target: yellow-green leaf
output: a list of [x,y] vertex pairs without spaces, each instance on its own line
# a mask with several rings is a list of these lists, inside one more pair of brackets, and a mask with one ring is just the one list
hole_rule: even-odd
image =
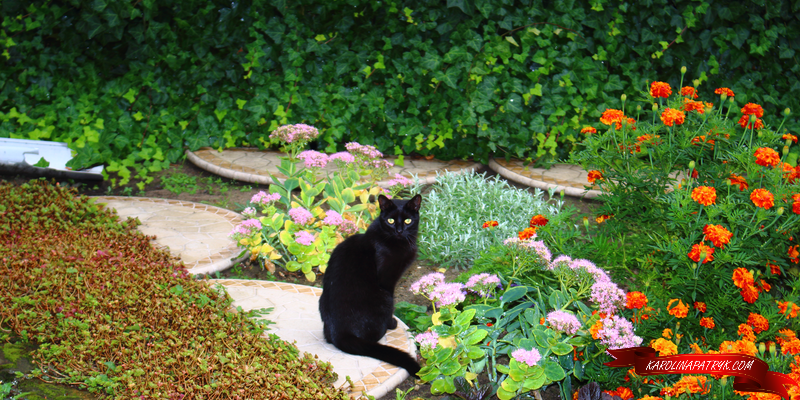
[[517,47],[519,47],[519,46],[515,40],[512,36],[507,36],[506,35],[505,40]]

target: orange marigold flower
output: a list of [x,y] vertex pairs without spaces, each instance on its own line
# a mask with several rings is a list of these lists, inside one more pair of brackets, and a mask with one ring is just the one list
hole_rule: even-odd
[[587,134],[593,134],[597,132],[596,128],[589,126],[588,126],[581,129],[580,133]]
[[798,214],[800,214],[800,201],[794,201],[792,205],[792,209],[793,213]]
[[646,395],[644,396],[639,398],[638,400],[665,400],[661,397],[651,396],[650,395]]
[[603,113],[600,118],[600,122],[606,125],[610,126],[616,124],[615,128],[618,130],[621,129],[621,122],[626,118],[621,110],[613,109],[606,109]]
[[754,154],[756,158],[756,164],[763,166],[768,166],[773,167],[777,166],[780,162],[780,156],[777,151],[776,151],[771,148],[763,147],[756,150]]
[[791,329],[780,329],[778,332],[778,336],[776,336],[776,340],[778,344],[782,345],[786,342],[797,339],[796,333],[790,330]]
[[764,127],[763,122],[763,121],[757,117],[753,123],[750,123],[750,120],[748,115],[743,115],[738,122],[738,123],[742,128],[751,129],[760,129]]
[[518,232],[518,236],[520,240],[525,240],[529,239],[534,236],[535,236],[536,232],[536,230],[537,229],[528,227],[529,228],[526,228],[522,231]]
[[701,254],[705,253],[705,257],[702,263],[704,264],[710,261],[713,261],[714,248],[709,247],[702,243],[693,245],[692,250],[688,253],[688,257],[695,262],[699,262]]
[[768,209],[774,206],[774,195],[766,189],[759,188],[754,190],[750,195],[750,199],[756,206],[761,208]]
[[655,98],[667,98],[672,92],[671,86],[665,82],[655,81],[651,83],[650,95]]
[[755,313],[750,313],[747,322],[747,324],[751,326],[756,334],[765,331],[769,329],[769,322],[766,318],[759,314]]
[[746,269],[741,267],[737,268],[733,271],[732,278],[735,285],[740,288],[743,288],[747,286],[752,286],[754,283],[754,279],[753,274]]
[[672,330],[668,328],[667,328],[662,331],[662,337],[666,338],[667,339],[671,339],[673,334]]
[[790,341],[785,343],[781,346],[783,355],[784,354],[790,354],[794,355],[796,354],[800,354],[800,340],[796,339]]
[[758,118],[762,118],[763,116],[763,109],[760,105],[753,103],[747,103],[741,110],[741,112],[745,115],[754,115]]
[[482,227],[485,228],[495,227],[498,226],[498,221],[488,221],[484,223]]
[[792,134],[785,134],[781,136],[783,140],[792,140],[795,144],[798,143],[798,137]]
[[744,177],[739,176],[735,174],[731,174],[730,178],[729,179],[732,185],[739,185],[739,189],[742,191],[748,189],[749,186]]
[[625,295],[627,299],[626,308],[631,309],[639,309],[645,307],[647,304],[648,299],[647,299],[646,295],[638,291],[633,292],[629,292]]
[[755,334],[753,331],[752,327],[746,324],[740,324],[738,327],[738,332],[737,330],[738,335],[742,336],[742,339],[745,340],[753,342],[755,341]]
[[716,197],[716,192],[715,188],[706,186],[700,186],[692,190],[691,198],[704,206],[708,206],[715,203]]
[[697,343],[693,343],[691,344],[690,345],[691,350],[692,348],[694,354],[704,354],[703,350],[700,347]]
[[660,140],[656,142],[657,139],[661,139],[659,135],[646,134],[646,135],[639,136],[636,140],[640,143],[648,141],[653,141],[653,144],[661,144]]
[[596,218],[596,222],[599,224],[604,222],[614,216],[613,215],[613,214],[609,215],[601,215]]
[[650,342],[650,347],[659,352],[659,356],[676,355],[678,352],[677,345],[670,340],[662,338],[658,338]]
[[780,267],[776,265],[768,263],[767,261],[766,266],[770,268],[770,273],[773,275],[781,275]]
[[798,259],[800,258],[800,251],[797,250],[800,245],[789,246],[787,253],[791,261],[795,263],[798,263]]
[[712,139],[706,140],[706,136],[704,135],[700,135],[702,136],[694,137],[691,141],[691,143],[696,146],[699,146],[705,143],[711,144],[710,145],[709,149],[713,150],[715,141],[716,140]]
[[788,163],[784,162],[780,162],[778,166],[781,168],[784,173],[783,174],[784,179],[786,179],[789,183],[793,183],[795,179],[796,175],[795,168]]
[[755,286],[750,285],[745,287],[741,289],[740,294],[745,302],[752,304],[759,298],[759,292]]
[[[688,306],[679,299],[672,299],[668,304],[667,309],[670,315],[672,315],[678,318],[685,318],[688,314]],[[676,301],[679,303],[674,307],[671,306]]]
[[629,388],[625,387],[618,387],[616,391],[617,395],[618,396],[622,398],[622,400],[629,400],[634,398],[633,392]]
[[545,226],[548,222],[549,221],[547,218],[540,214],[537,215],[533,217],[532,217],[529,223],[529,226],[533,228],[537,226]]
[[729,243],[733,234],[724,227],[720,225],[707,224],[703,229],[703,232],[707,239],[711,241],[715,247],[724,248],[725,244]]
[[735,95],[733,91],[731,89],[723,87],[724,88],[719,88],[715,90],[715,94],[719,94],[720,95],[724,93],[725,94],[729,97],[734,97]]
[[603,319],[598,319],[600,320],[596,321],[594,325],[590,328],[590,332],[594,340],[600,339],[599,332],[603,327]]
[[786,315],[786,319],[792,318],[796,318],[798,315],[798,311],[800,311],[800,307],[796,303],[787,301],[783,302],[778,301],[777,303],[781,314]]
[[690,86],[686,86],[681,88],[681,95],[693,98],[697,98],[698,96],[695,88]]
[[702,302],[695,302],[693,305],[696,309],[703,313],[704,313],[708,310],[707,309],[706,303]]
[[683,124],[685,121],[685,115],[682,111],[675,109],[670,108],[666,108],[662,113],[660,118],[665,125],[670,127],[676,124],[679,125]]
[[712,317],[703,317],[702,319],[701,317],[700,325],[704,327],[710,329],[712,329],[716,326]]
[[757,288],[759,292],[764,291],[769,292],[771,289],[771,285],[762,279],[760,279]]
[[595,184],[593,183],[597,180],[604,180],[603,176],[601,172],[597,170],[592,170],[588,172],[588,176],[587,179],[590,184]]
[[694,101],[686,98],[684,100],[684,104],[682,108],[685,112],[695,111],[699,114],[704,114],[706,109],[706,104],[709,104],[698,101]]
[[710,387],[706,384],[708,378],[705,376],[700,376],[684,375],[678,382],[673,385],[673,387],[677,395],[684,393],[695,393],[708,394],[710,391]]

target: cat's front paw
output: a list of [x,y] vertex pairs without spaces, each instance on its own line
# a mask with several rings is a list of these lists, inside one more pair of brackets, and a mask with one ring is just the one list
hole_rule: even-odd
[[397,328],[398,324],[396,319],[393,317],[392,317],[387,327],[389,330],[393,330]]

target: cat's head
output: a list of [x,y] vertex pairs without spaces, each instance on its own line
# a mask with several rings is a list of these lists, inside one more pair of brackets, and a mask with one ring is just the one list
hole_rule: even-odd
[[421,204],[421,197],[419,194],[408,200],[391,200],[383,195],[379,196],[378,201],[381,211],[379,218],[381,229],[394,237],[403,237],[416,236],[419,222],[419,212]]

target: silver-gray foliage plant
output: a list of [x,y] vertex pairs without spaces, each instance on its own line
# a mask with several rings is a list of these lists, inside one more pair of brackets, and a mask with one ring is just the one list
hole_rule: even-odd
[[[537,214],[552,216],[559,212],[563,203],[547,204],[543,198],[544,191],[535,188],[533,194],[526,190],[513,187],[504,180],[473,172],[457,173],[448,172],[438,176],[429,193],[425,196],[420,218],[418,245],[420,259],[442,266],[470,267],[481,252],[506,239],[517,236],[518,232],[527,227],[531,218]],[[485,221],[497,221],[499,225],[491,230],[482,228]],[[423,188],[418,179],[411,190],[412,194],[420,193]]]

